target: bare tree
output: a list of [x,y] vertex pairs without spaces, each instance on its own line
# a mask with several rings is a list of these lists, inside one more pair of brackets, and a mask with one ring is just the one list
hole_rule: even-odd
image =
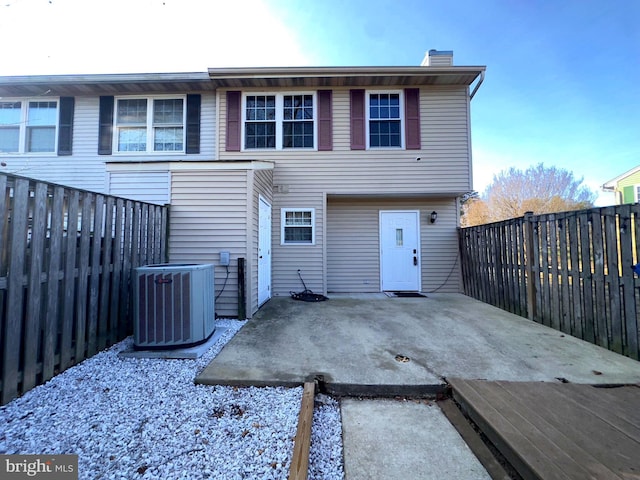
[[463,226],[482,224],[522,216],[527,210],[539,214],[575,210],[593,207],[597,194],[582,183],[584,178],[576,179],[571,171],[555,167],[546,167],[541,163],[523,171],[513,167],[494,176],[492,181],[480,198],[473,198],[463,204],[463,213],[462,222]]

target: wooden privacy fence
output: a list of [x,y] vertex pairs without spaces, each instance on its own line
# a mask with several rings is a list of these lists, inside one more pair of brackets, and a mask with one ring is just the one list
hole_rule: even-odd
[[132,267],[165,261],[168,208],[65,187],[12,175],[0,174],[0,404],[4,404],[58,373],[122,339],[130,333],[132,308],[130,283]]
[[490,224],[460,229],[459,233],[464,292],[472,297],[635,359],[640,357],[639,340],[640,285],[634,268],[640,261],[640,204],[633,204],[534,216],[529,213],[523,217]]

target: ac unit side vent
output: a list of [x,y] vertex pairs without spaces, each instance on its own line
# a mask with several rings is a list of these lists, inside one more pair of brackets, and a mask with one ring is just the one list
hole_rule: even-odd
[[135,268],[134,297],[134,347],[139,349],[184,347],[201,343],[208,339],[215,329],[214,286],[214,276],[213,265],[169,264],[160,264]]

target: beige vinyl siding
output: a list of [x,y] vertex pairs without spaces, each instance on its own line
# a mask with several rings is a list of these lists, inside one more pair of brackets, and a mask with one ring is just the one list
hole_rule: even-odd
[[470,190],[470,165],[468,117],[468,100],[466,87],[423,87],[420,93],[422,150],[387,149],[350,151],[349,114],[349,89],[333,89],[333,151],[299,150],[252,150],[241,152],[225,152],[226,126],[226,91],[221,91],[218,98],[220,105],[219,131],[221,160],[258,159],[276,162],[274,186],[292,190],[325,191],[329,193],[360,194],[433,194],[442,195],[461,194]]
[[113,172],[109,173],[109,194],[119,196],[145,202],[163,205],[169,203],[169,195],[170,175],[168,171],[146,171],[142,172],[129,171],[125,172]]
[[[436,237],[437,241],[443,243],[442,249],[450,248],[454,253],[457,244],[455,233],[457,222],[454,197],[471,190],[471,167],[469,137],[468,95],[466,87],[431,86],[420,89],[421,139],[422,148],[418,150],[388,149],[351,151],[350,146],[349,107],[349,88],[333,88],[333,151],[302,150],[252,150],[237,152],[226,152],[226,89],[218,90],[219,116],[219,159],[225,161],[258,159],[275,163],[273,175],[274,195],[272,207],[273,228],[272,251],[272,292],[275,297],[304,289],[297,274],[299,268],[308,288],[318,293],[325,293],[328,287],[326,275],[330,255],[324,239],[325,210],[325,196],[340,195],[449,198],[447,207],[451,212],[450,218],[442,212],[443,216],[430,232],[447,229],[446,240]],[[281,245],[281,208],[315,208],[315,245]],[[429,288],[447,276],[446,266],[455,260],[447,250],[441,257],[435,256],[431,264],[424,262],[423,287]],[[379,290],[379,277],[369,270],[361,275],[374,286]],[[457,292],[457,279],[447,288]],[[354,288],[358,280],[351,280],[350,286]],[[278,92],[270,89],[262,91],[267,93]],[[357,288],[362,289],[364,284],[360,283]],[[436,255],[443,253],[437,248]],[[431,253],[425,252],[427,259]]]
[[[273,187],[272,189],[273,174],[273,170],[256,170],[249,173],[253,176],[252,207],[252,213],[250,226],[251,230],[251,242],[249,246],[247,256],[250,267],[250,282],[249,287],[251,294],[248,312],[254,313],[258,308],[258,257],[259,235],[259,199],[261,195],[268,203],[272,205],[272,218],[273,216]],[[272,251],[273,249],[273,233],[272,235]]]
[[[304,288],[298,276],[298,268],[308,288],[317,293],[324,293],[326,289],[324,278],[323,248],[324,244],[324,193],[320,191],[303,191],[293,190],[285,194],[275,194],[272,209],[272,291],[274,296],[289,295],[291,291],[302,291]],[[281,245],[281,208],[295,208],[300,209],[315,208],[315,245]]]
[[[170,217],[171,238],[169,248],[170,263],[212,263],[219,265],[219,251],[229,251],[231,255],[229,270],[230,274],[224,291],[216,301],[216,315],[237,317],[237,259],[241,257],[246,258],[247,240],[247,194],[248,182],[246,170],[223,170],[205,171],[173,171],[171,186],[172,203]],[[215,271],[216,295],[220,294],[226,275],[226,267],[216,266]]]
[[327,202],[327,292],[380,292],[379,216],[380,203],[369,200],[339,199],[333,199],[329,198]]
[[[422,290],[428,292],[440,287],[439,292],[459,292],[459,266],[457,260],[456,200],[452,198],[446,199],[357,199],[330,197],[327,204],[327,291],[332,292],[380,292],[379,211],[384,210],[420,210],[421,266]],[[433,224],[428,221],[433,210],[438,212],[437,222]],[[449,280],[443,285],[449,275]]]
[[[421,246],[422,291],[427,292],[437,291],[441,293],[461,293],[461,275],[458,245],[458,223],[457,202],[454,198],[426,202],[420,210]],[[438,215],[436,223],[430,224],[430,216],[432,211],[436,211]]]

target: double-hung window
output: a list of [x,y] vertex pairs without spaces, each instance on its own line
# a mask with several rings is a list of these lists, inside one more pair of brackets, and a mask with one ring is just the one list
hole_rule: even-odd
[[367,110],[368,120],[368,144],[369,148],[377,148],[394,147],[399,148],[403,147],[403,139],[402,116],[403,109],[402,100],[402,96],[400,92],[369,92],[367,96],[368,106]]
[[0,152],[7,153],[52,153],[56,152],[58,120],[58,100],[16,100],[14,101],[0,101]]
[[244,99],[243,117],[244,135],[244,149],[309,149],[315,148],[316,122],[315,93],[300,93],[298,94],[245,94]]
[[315,210],[312,208],[305,209],[299,208],[283,208],[281,211],[281,244],[305,245],[311,245],[315,244]]
[[185,152],[185,102],[183,97],[178,98],[117,98],[115,109],[115,119],[116,135],[114,135],[115,148],[117,152]]

